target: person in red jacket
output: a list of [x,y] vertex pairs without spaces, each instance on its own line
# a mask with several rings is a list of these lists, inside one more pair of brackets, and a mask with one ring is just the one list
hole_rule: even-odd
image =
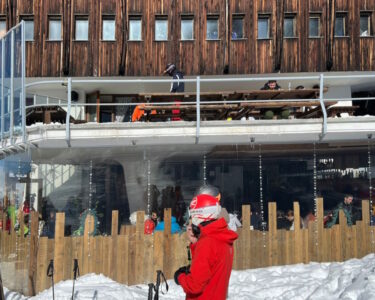
[[226,221],[222,218],[218,219],[221,208],[216,198],[210,195],[204,194],[200,194],[193,198],[190,204],[189,213],[192,220],[192,228],[198,239],[194,245],[194,249],[192,257],[192,263],[190,268],[186,266],[178,269],[175,273],[174,278],[177,284],[180,284],[186,294],[186,299],[212,299],[223,300],[227,298],[227,293],[232,267],[234,250],[233,249],[233,242],[239,237],[236,233],[228,229]]

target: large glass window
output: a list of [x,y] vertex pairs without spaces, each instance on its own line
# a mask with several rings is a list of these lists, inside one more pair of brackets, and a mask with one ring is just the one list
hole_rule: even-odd
[[309,19],[309,37],[320,37],[320,16],[316,15],[311,15]]
[[75,24],[75,40],[78,41],[88,41],[88,35],[89,23],[87,17],[76,17]]
[[337,37],[341,37],[346,36],[346,13],[338,13],[337,15],[336,13],[335,26],[335,36]]
[[102,28],[102,40],[105,41],[114,41],[115,39],[115,21],[114,16],[113,18],[103,19]]
[[193,40],[194,38],[194,20],[192,16],[186,16],[181,18],[181,40]]
[[267,15],[258,15],[258,39],[269,39],[270,37],[269,27],[269,23],[270,17]]
[[232,32],[231,34],[232,40],[240,39],[244,38],[244,16],[242,15],[233,15],[232,22]]
[[6,20],[4,19],[0,19],[0,38],[2,38],[6,33],[7,32],[6,27]]
[[206,40],[217,40],[219,37],[219,20],[218,16],[208,16],[207,19]]
[[155,19],[155,41],[167,41],[168,39],[168,20],[166,16],[160,16]]
[[360,16],[360,36],[363,37],[369,36],[372,34],[371,29],[371,14],[367,12],[363,12]]
[[141,17],[130,17],[129,22],[129,40],[132,41],[141,41],[142,39],[142,24]]
[[52,41],[60,41],[61,39],[61,18],[55,17],[49,19],[49,40]]
[[284,20],[284,38],[292,38],[296,36],[295,29],[295,15],[285,15]]

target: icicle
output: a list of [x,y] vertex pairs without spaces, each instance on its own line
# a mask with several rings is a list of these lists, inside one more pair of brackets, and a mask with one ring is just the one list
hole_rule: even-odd
[[314,227],[314,234],[315,244],[317,248],[318,246],[318,233],[317,214],[317,168],[316,149],[316,143],[313,143],[313,187],[314,207],[314,214],[315,218]]
[[263,185],[262,180],[263,182],[262,173],[262,156],[261,145],[259,144],[259,188],[260,209],[261,211],[261,219],[263,238],[263,246],[265,249],[266,245],[266,233],[265,231],[266,227],[266,223],[264,217],[264,210],[263,191]]
[[372,134],[369,134],[368,137],[368,170],[367,175],[368,173],[369,187],[369,198],[370,218],[370,222],[371,230],[370,228],[371,236],[371,248],[373,252],[375,242],[374,239],[374,231],[372,226],[373,226],[372,212],[373,208],[372,193],[372,171],[371,166],[372,168],[371,157],[371,142]]
[[207,183],[206,168],[207,170],[206,159],[206,155],[204,155],[203,158],[203,182],[205,186]]
[[147,161],[147,212],[148,216],[151,216],[151,181],[151,163],[149,158]]
[[[93,186],[92,179],[93,173],[92,175],[93,169],[93,165],[92,160],[90,160],[89,177],[89,195],[88,212],[87,216],[89,216],[88,225],[88,257],[92,256],[91,255],[90,246],[90,239],[91,231],[90,233],[91,222],[91,218],[92,216],[91,211],[91,207],[93,191]],[[84,221],[85,223],[85,220]],[[94,225],[95,227],[95,224]]]

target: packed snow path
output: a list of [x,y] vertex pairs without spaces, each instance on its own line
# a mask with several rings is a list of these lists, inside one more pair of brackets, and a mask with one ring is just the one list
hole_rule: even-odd
[[[230,280],[228,299],[234,300],[243,299],[325,299],[351,299],[366,300],[375,299],[375,255],[371,254],[361,259],[354,259],[341,263],[315,263],[273,267],[240,271],[233,271]],[[148,291],[148,285],[126,286],[113,281],[102,275],[89,274],[79,278],[76,282],[74,299],[79,300],[87,299],[100,300],[147,299]],[[55,286],[55,300],[71,300],[72,286],[72,280],[61,282]],[[172,280],[168,280],[169,290],[167,294],[159,294],[159,299],[186,299],[181,287],[176,285]],[[34,297],[29,300],[52,300],[52,289],[48,289]],[[6,300],[23,300],[27,298],[19,294],[6,290]]]

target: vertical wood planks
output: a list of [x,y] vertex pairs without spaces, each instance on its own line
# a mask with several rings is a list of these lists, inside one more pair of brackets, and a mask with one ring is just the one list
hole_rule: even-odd
[[37,290],[36,282],[38,272],[37,271],[37,266],[38,244],[38,228],[39,224],[38,219],[38,212],[32,211],[31,214],[31,218],[30,223],[31,221],[30,236],[30,248],[28,249],[29,253],[28,279],[28,295],[31,296],[35,295]]
[[276,203],[271,201],[268,205],[268,210],[269,208],[268,215],[269,229],[268,252],[268,265],[276,265],[278,262],[277,251],[277,220],[276,207]]
[[54,262],[55,272],[54,279],[56,283],[62,280],[63,280],[63,274],[64,252],[64,239],[65,217],[65,213],[57,213],[56,216],[55,232],[54,247]]

